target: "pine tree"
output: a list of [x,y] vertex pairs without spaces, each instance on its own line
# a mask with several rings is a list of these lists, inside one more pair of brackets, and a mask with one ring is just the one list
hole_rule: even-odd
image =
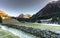
[[0,23],[2,23],[2,19],[0,15]]

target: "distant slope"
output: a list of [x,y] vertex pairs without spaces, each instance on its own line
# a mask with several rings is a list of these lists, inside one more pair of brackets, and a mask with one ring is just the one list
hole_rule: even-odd
[[17,23],[18,25],[19,21],[17,20],[12,18],[10,19],[4,19],[3,22],[5,24],[13,24]]
[[19,15],[18,18],[27,18],[27,19],[31,17],[33,15],[23,13]]
[[12,17],[8,15],[8,13],[7,15],[5,11],[1,10],[0,11],[0,15],[2,18],[3,19],[8,19]]

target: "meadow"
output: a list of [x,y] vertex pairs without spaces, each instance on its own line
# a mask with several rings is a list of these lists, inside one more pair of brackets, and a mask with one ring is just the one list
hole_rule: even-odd
[[4,22],[2,23],[14,24],[16,25],[29,27],[40,29],[51,30],[55,30],[60,31],[60,26],[52,26],[39,24],[31,23],[26,22],[24,23],[20,22],[15,19],[7,19],[2,21]]

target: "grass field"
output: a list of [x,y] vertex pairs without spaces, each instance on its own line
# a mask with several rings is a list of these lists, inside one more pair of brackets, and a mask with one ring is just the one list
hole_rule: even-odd
[[19,38],[19,37],[14,35],[11,33],[5,30],[0,29],[0,38]]
[[8,19],[10,20],[4,20],[3,23],[15,24],[20,26],[24,26],[29,27],[40,29],[52,30],[59,30],[60,32],[60,26],[51,26],[38,24],[28,23],[23,23],[16,21],[18,20],[12,19]]

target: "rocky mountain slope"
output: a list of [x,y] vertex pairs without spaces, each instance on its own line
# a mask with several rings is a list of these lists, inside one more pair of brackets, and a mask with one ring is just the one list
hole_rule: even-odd
[[31,20],[35,19],[36,20],[44,19],[55,18],[57,19],[57,17],[60,18],[60,1],[54,1],[47,4],[47,5],[34,15],[31,17]]

